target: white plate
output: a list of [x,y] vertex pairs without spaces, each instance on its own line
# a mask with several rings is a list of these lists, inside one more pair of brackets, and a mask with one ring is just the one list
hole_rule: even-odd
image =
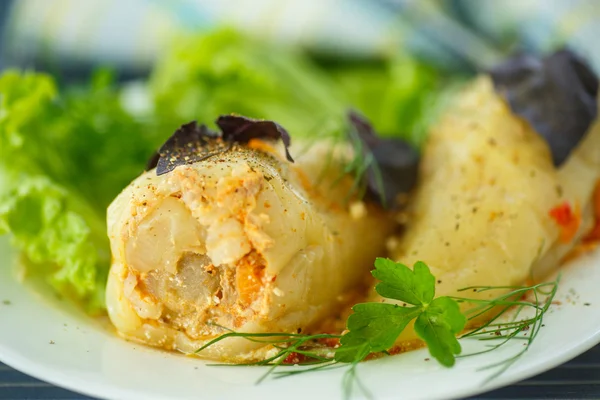
[[[33,376],[81,393],[107,399],[227,399],[231,398],[260,399],[342,399],[342,370],[333,370],[302,375],[254,384],[265,369],[256,367],[212,367],[197,359],[159,351],[123,341],[114,335],[106,324],[88,317],[54,296],[43,295],[17,282],[8,266],[14,261],[5,238],[0,243],[0,361]],[[472,395],[516,382],[554,367],[580,354],[600,342],[600,289],[600,251],[583,257],[565,269],[557,298],[562,304],[551,309],[535,342],[524,356],[508,370],[490,382],[484,383],[492,371],[479,371],[481,367],[503,360],[521,349],[523,341],[514,341],[500,350],[483,355],[460,359],[454,368],[446,369],[427,359],[426,349],[364,363],[359,366],[358,374],[376,399],[432,399],[455,398]],[[481,345],[473,341],[462,341],[467,352]],[[4,299],[10,301],[10,305],[3,304]]]

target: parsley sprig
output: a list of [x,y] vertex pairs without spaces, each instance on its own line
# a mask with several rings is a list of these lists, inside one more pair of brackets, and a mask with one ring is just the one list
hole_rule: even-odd
[[391,348],[407,325],[414,320],[414,328],[419,337],[426,343],[432,356],[445,366],[450,367],[454,365],[456,355],[460,354],[462,348],[456,337],[465,328],[466,318],[461,312],[457,301],[449,297],[435,297],[435,279],[424,262],[416,262],[412,270],[406,265],[379,257],[375,262],[375,268],[372,272],[373,276],[381,281],[375,289],[382,297],[398,301],[410,306],[375,302],[358,304],[353,307],[354,313],[348,318],[347,327],[349,331],[340,340],[341,346],[336,350],[335,361],[351,363],[362,361],[371,353],[384,352]]

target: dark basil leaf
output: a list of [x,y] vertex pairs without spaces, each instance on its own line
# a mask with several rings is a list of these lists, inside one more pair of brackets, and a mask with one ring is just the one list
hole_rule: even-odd
[[291,144],[291,139],[289,133],[280,125],[272,121],[251,119],[246,117],[233,115],[227,115],[221,116],[217,119],[216,123],[222,131],[222,136],[225,141],[230,141],[238,143],[246,143],[253,139],[259,139],[282,140],[285,148],[286,157],[289,162],[295,162],[288,151]]
[[[215,132],[210,131],[205,125],[198,126],[195,120],[187,124],[182,125],[163,145],[158,152],[159,156],[156,162],[156,171],[157,175],[162,175],[173,170],[178,166],[182,165],[191,164],[205,159],[227,150],[227,147]],[[153,157],[152,162],[157,157]],[[149,166],[153,164],[149,163]]]
[[291,143],[290,135],[285,129],[275,122],[266,120],[256,120],[241,116],[228,115],[219,117],[216,122],[220,129],[220,133],[211,131],[204,125],[198,126],[195,121],[182,125],[148,161],[146,171],[156,167],[156,174],[160,175],[170,172],[178,166],[198,162],[228,150],[235,143],[247,143],[253,139],[261,139],[280,140],[284,143],[286,156],[289,162],[294,162],[288,150]]
[[419,161],[419,152],[407,142],[398,138],[384,138],[377,136],[371,124],[363,117],[352,111],[348,115],[349,121],[362,144],[363,156],[367,159],[372,156],[372,161],[368,166],[366,176],[367,189],[369,194],[379,200],[387,207],[394,207],[398,205],[397,200],[399,195],[407,193],[413,188],[417,181]]
[[530,55],[519,55],[494,68],[490,72],[497,92],[506,98],[513,112],[528,121],[537,132],[545,138],[551,150],[554,164],[559,166],[566,160],[571,152],[583,138],[589,127],[596,117],[597,107],[598,78],[585,62],[569,50],[561,50],[543,59]]

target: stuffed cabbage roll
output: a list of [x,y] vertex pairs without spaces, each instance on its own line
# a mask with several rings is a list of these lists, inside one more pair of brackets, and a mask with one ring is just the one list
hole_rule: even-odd
[[[239,332],[304,332],[315,327],[326,317],[332,316],[346,304],[351,294],[362,286],[375,257],[382,254],[385,240],[392,227],[389,217],[375,206],[356,201],[347,201],[353,181],[341,169],[349,149],[328,144],[314,144],[293,163],[267,142],[255,139],[246,144],[236,144],[192,163],[185,163],[161,175],[154,169],[141,175],[115,199],[108,209],[108,229],[113,257],[106,297],[110,318],[121,336],[150,345],[191,354],[208,341],[231,330]],[[238,362],[264,358],[267,350],[263,345],[241,338],[229,338],[199,353],[202,357]]]
[[[560,167],[555,166],[547,141],[526,121],[513,113],[509,105],[495,89],[489,76],[482,76],[468,86],[431,132],[424,150],[418,186],[407,211],[407,223],[401,237],[392,240],[391,258],[408,265],[420,260],[427,263],[437,280],[436,296],[452,295],[476,298],[491,298],[499,295],[499,291],[471,292],[456,292],[461,288],[473,286],[499,286],[522,285],[530,278],[543,279],[558,266],[561,260],[594,225],[592,195],[600,174],[600,127],[594,122],[584,138]],[[414,331],[406,330],[398,341],[414,338]],[[373,290],[370,301],[394,302],[380,297]],[[557,212],[568,214],[565,219],[557,218]]]

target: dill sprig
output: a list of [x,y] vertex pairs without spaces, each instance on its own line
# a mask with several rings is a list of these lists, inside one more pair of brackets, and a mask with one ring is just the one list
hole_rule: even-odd
[[[521,340],[525,341],[523,348],[514,355],[503,360],[480,368],[480,371],[497,368],[496,372],[489,376],[484,382],[485,383],[499,376],[527,352],[537,336],[543,324],[544,316],[553,303],[560,281],[560,274],[554,281],[522,287],[511,286],[499,287],[488,286],[470,287],[459,290],[462,291],[473,290],[480,292],[502,289],[512,289],[511,291],[491,300],[480,300],[458,297],[454,297],[455,301],[476,304],[476,306],[466,312],[469,321],[488,313],[493,313],[493,316],[477,328],[461,336],[460,339],[469,338],[487,342],[493,342],[497,341],[500,343],[487,344],[485,350],[457,356],[461,357],[468,357],[487,353],[495,350],[503,346],[512,340]],[[515,310],[510,321],[500,321],[502,317],[509,316]],[[528,312],[532,315],[520,317]]]
[[[311,137],[299,152],[300,155],[309,152],[317,142],[328,142],[329,150],[324,156],[320,173],[315,182],[316,186],[325,182],[333,189],[349,177],[352,183],[344,192],[342,202],[347,203],[354,199],[368,199],[379,203],[384,208],[393,208],[399,205],[397,199],[408,193],[416,183],[419,160],[419,151],[405,140],[398,137],[382,137],[377,134],[369,121],[350,109],[344,121],[330,119],[318,129],[318,134]],[[332,166],[335,171],[332,175]]]
[[384,195],[385,191],[382,174],[378,164],[375,159],[372,152],[360,137],[358,130],[350,123],[347,129],[347,139],[352,148],[353,157],[345,164],[343,172],[346,175],[350,175],[353,179],[353,184],[349,191],[346,200],[354,196],[360,198],[364,197],[367,191],[367,174],[370,172],[373,176],[376,186],[376,190],[379,195],[379,200],[384,208],[387,207],[386,200]]
[[352,396],[352,390],[356,385],[362,394],[368,399],[373,399],[373,396],[366,386],[362,382],[359,377],[357,373],[357,368],[360,361],[356,361],[352,363],[351,362],[350,366],[344,374],[342,379],[343,395],[343,399],[350,399]]
[[220,327],[229,331],[210,341],[195,351],[195,355],[219,342],[229,338],[239,337],[254,342],[270,345],[277,350],[274,354],[262,360],[248,363],[228,364],[208,364],[211,366],[269,366],[270,368],[260,377],[256,383],[259,384],[275,372],[276,367],[296,364],[286,362],[290,356],[303,356],[302,362],[297,364],[314,366],[326,366],[334,364],[333,355],[331,354],[332,348],[322,344],[318,341],[325,339],[340,339],[341,335],[325,334],[317,334],[311,335],[295,333],[283,333],[279,332],[271,333],[250,333],[236,332],[224,327]]
[[[301,141],[302,145],[294,153],[295,158],[300,159],[313,150],[315,145],[320,142],[326,142],[329,149],[324,155],[319,173],[314,182],[317,186],[325,183],[331,188],[336,188],[347,176],[351,178],[352,184],[344,196],[343,203],[347,203],[354,198],[362,199],[365,195],[367,190],[367,173],[371,168],[378,178],[379,185],[378,190],[383,191],[383,182],[377,165],[370,151],[361,140],[355,127],[348,123],[347,118],[340,119],[331,118],[319,121],[312,130],[316,133]],[[346,145],[351,149],[349,157],[342,154]],[[342,153],[336,155],[338,151]]]

